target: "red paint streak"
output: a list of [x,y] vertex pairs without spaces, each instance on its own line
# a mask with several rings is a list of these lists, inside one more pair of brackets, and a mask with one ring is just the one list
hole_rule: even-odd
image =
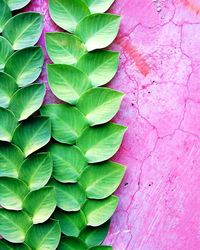
[[181,2],[182,4],[193,12],[197,14],[195,15],[200,15],[200,6],[197,5],[191,2],[193,1],[189,0],[181,0]]
[[136,65],[136,66],[140,72],[140,73],[146,77],[150,72],[150,68],[146,61],[145,60],[141,53],[140,54],[136,47],[132,45],[129,39],[125,38],[119,38],[114,42],[116,43],[121,47],[122,47],[125,53],[132,59],[133,59]]

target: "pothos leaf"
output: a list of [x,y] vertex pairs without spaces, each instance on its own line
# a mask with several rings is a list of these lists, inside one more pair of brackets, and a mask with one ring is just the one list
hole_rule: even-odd
[[124,175],[125,169],[122,165],[117,164],[113,162],[104,162],[104,163],[92,165],[87,168],[83,173],[81,176],[80,181],[81,184],[86,191],[87,195],[88,198],[95,199],[103,199],[109,196],[116,190],[120,183]]
[[46,46],[48,54],[51,60],[56,64],[66,64],[70,65],[72,64],[76,64],[80,57],[86,53],[86,49],[84,45],[79,38],[73,35],[67,33],[59,32],[56,32],[52,33],[46,33]]
[[31,247],[31,249],[44,250],[50,249],[53,250],[57,249],[57,247],[59,243],[61,235],[61,231],[60,229],[59,222],[54,220],[50,220],[42,224],[34,225],[31,227],[26,236],[25,243]]
[[35,81],[39,76],[41,72],[44,58],[41,47],[30,47],[18,51],[11,55],[6,63],[5,68],[5,72],[12,76],[16,81],[19,87],[23,87]]
[[10,243],[6,241],[1,239],[0,242],[0,249],[5,250],[31,250],[31,248],[25,244],[24,243],[22,244],[16,244]]
[[6,24],[3,31],[3,36],[11,43],[14,50],[19,50],[25,48],[30,47],[36,44],[40,37],[42,31],[43,21],[42,16],[38,13],[31,12],[27,12],[25,13],[21,13],[11,18]]
[[105,123],[112,119],[116,114],[118,111],[123,97],[123,93],[118,92],[108,88],[97,88],[89,90],[81,96],[77,104],[78,109],[83,113],[91,126],[92,126]]
[[76,249],[81,250],[87,250],[87,247],[80,239],[72,237],[63,237],[60,242],[59,247],[58,245],[58,250],[78,250]]
[[3,177],[18,177],[18,172],[21,165],[24,159],[24,156],[21,150],[17,147],[16,146],[9,143],[6,143],[0,142],[0,176]]
[[104,85],[110,81],[113,78],[117,71],[119,60],[119,54],[118,52],[106,51],[97,51],[89,53],[88,53],[82,56],[78,62],[77,65],[78,68],[87,74],[93,86],[95,87],[99,86]]
[[13,50],[11,44],[2,36],[0,36],[0,56],[1,54],[0,59],[0,70],[1,72],[4,68],[6,62],[8,58],[13,52]]
[[92,14],[93,13],[102,13],[107,11],[113,3],[116,0],[106,0],[102,1],[96,0],[83,0],[87,5],[89,8]]
[[26,212],[31,216],[33,224],[37,224],[42,223],[49,219],[56,207],[56,198],[55,191],[53,187],[44,187],[40,189],[29,193],[25,199],[23,203],[23,206]]
[[50,152],[53,159],[53,177],[57,180],[63,183],[72,183],[77,182],[77,181],[86,165],[86,160],[85,158],[79,149],[75,146],[70,146],[59,144],[51,144],[49,148],[49,152]]
[[83,72],[72,66],[66,65],[62,65],[56,64],[58,65],[48,65],[47,67],[49,84],[52,91],[59,99],[74,105],[75,104],[76,104],[79,98],[85,91],[91,87],[91,85],[87,76]]
[[8,5],[12,11],[15,10],[17,10],[22,8],[26,6],[31,0],[5,0],[5,1]]
[[0,139],[1,141],[5,141],[9,142],[11,141],[15,130],[17,126],[17,120],[12,112],[6,109],[2,108],[0,108]]
[[50,119],[43,117],[38,117],[26,121],[18,126],[14,134],[13,139],[13,143],[20,147],[21,149],[24,153],[26,157],[44,146],[49,142],[51,135],[51,128]]
[[40,111],[43,116],[47,116],[51,119],[52,127],[52,137],[56,140],[62,143],[73,144],[75,143],[77,139],[80,135],[83,130],[87,125],[87,122],[85,118],[81,112],[76,108],[68,105],[62,104],[50,104],[52,105],[47,105],[42,107]]
[[3,238],[13,243],[20,243],[24,242],[25,237],[28,230],[32,223],[30,218],[29,217],[25,212],[21,211],[13,211],[2,209],[0,209],[0,233]]
[[50,179],[53,167],[53,163],[49,153],[38,153],[40,154],[35,154],[27,158],[22,165],[19,171],[19,178],[25,182],[28,186],[31,191],[39,189],[46,185],[49,180]]
[[62,233],[66,235],[67,236],[78,237],[81,231],[86,225],[86,219],[83,212],[82,211],[74,212],[65,212],[61,210],[57,210],[54,214],[55,218],[59,221],[61,228]]
[[58,0],[51,0],[49,1],[49,5],[50,13],[51,17],[56,24],[62,28],[70,32],[74,31],[78,23],[86,16],[90,14],[90,12],[86,4],[83,2],[79,0],[64,0],[66,1]]
[[48,185],[50,186],[54,186],[56,191],[57,202],[57,206],[65,211],[71,212],[75,211],[79,211],[81,207],[84,203],[86,199],[85,193],[81,186],[78,184],[63,184],[58,182],[54,180],[51,180]]
[[88,250],[112,250],[112,246],[95,246],[97,247],[93,247]]
[[77,142],[77,146],[81,149],[89,163],[94,163],[104,161],[110,158],[116,153],[120,146],[122,141],[123,136],[126,130],[126,127],[111,123],[105,125],[96,127],[92,127],[85,129],[81,136],[78,138]]
[[21,210],[23,206],[23,201],[25,197],[28,193],[29,192],[28,188],[23,182],[18,179],[11,178],[7,177],[0,177],[0,205],[5,208],[7,209],[14,210]]
[[10,101],[9,108],[15,115],[15,116],[19,121],[27,119],[27,118],[40,108],[41,104],[42,105],[45,94],[45,85],[43,84],[35,84],[19,89],[13,96]]
[[87,225],[90,226],[96,227],[101,225],[110,219],[116,209],[118,202],[118,197],[114,196],[111,196],[103,200],[88,200],[84,206],[83,209],[83,211],[86,217],[87,221]]
[[12,14],[8,6],[5,2],[4,0],[0,0],[0,8],[1,12],[0,19],[0,34],[3,31],[4,27],[7,22],[12,16]]
[[84,18],[78,25],[75,31],[75,34],[84,42],[86,47],[88,51],[92,51],[92,50],[104,48],[111,44],[117,35],[119,27],[120,21],[120,16],[109,14],[93,14]]

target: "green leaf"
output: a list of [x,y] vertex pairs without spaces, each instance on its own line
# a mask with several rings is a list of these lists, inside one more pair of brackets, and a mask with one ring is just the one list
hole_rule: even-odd
[[120,184],[125,172],[125,168],[123,166],[113,162],[104,162],[100,164],[91,165],[85,170],[81,176],[80,181],[80,183],[86,191],[87,195],[88,198],[95,199],[103,199],[109,196],[117,189]]
[[85,17],[90,14],[90,12],[86,4],[79,0],[64,0],[66,1],[60,0],[49,0],[49,5],[50,13],[51,17],[56,24],[60,27],[70,32],[74,32],[75,29],[78,23]]
[[82,56],[80,60],[78,61],[77,66],[78,68],[87,74],[93,86],[95,87],[107,84],[114,76],[116,74],[118,66],[119,60],[119,54],[118,52],[106,51],[95,51]]
[[59,243],[61,235],[61,231],[60,229],[59,222],[58,222],[54,220],[49,220],[48,222],[41,224],[37,225],[33,225],[28,232],[26,238],[25,242],[32,248],[30,249],[45,250],[56,250]]
[[[0,56],[1,54],[0,61],[0,71],[3,71],[5,64],[10,55],[14,52],[13,51],[11,44],[2,36],[0,36]],[[1,6],[1,1],[3,0],[0,0],[0,4]]]
[[9,241],[13,243],[20,243],[24,242],[25,237],[28,230],[32,223],[31,220],[25,212],[19,211],[13,211],[2,209],[0,209],[0,234],[4,239]]
[[18,177],[18,171],[24,159],[24,156],[21,150],[17,147],[16,146],[9,143],[0,142],[0,177]]
[[2,32],[5,26],[5,25],[7,22],[12,16],[12,14],[8,6],[5,2],[4,0],[0,0],[0,8],[1,12],[0,19],[0,33]]
[[20,147],[20,148],[24,153],[26,157],[44,146],[48,143],[51,137],[51,128],[50,119],[45,117],[36,117],[22,123],[18,126],[14,134],[13,139],[13,143]]
[[31,0],[5,0],[12,11],[15,10],[21,9],[22,8],[26,6]]
[[18,88],[16,84],[14,79],[10,76],[5,73],[1,72],[0,73],[0,107],[7,108],[9,104],[11,98],[14,93]]
[[76,104],[79,98],[85,91],[91,87],[90,83],[87,76],[83,72],[72,66],[68,65],[62,65],[56,64],[58,65],[47,65],[48,75],[49,84],[52,91],[55,95],[57,97],[62,100],[71,104]]
[[18,179],[16,179],[8,177],[0,177],[0,205],[5,208],[7,209],[14,210],[21,210],[23,205],[23,201],[25,197],[28,193],[29,192],[28,188],[23,182]]
[[88,250],[112,250],[112,246],[95,246],[97,247],[93,247]]
[[63,237],[60,242],[59,247],[58,245],[58,250],[87,250],[87,247],[80,239],[72,237]]
[[17,120],[12,112],[6,109],[2,108],[0,108],[0,139],[1,141],[5,141],[9,142],[11,141],[15,130],[17,126]]
[[75,34],[84,42],[86,47],[88,51],[92,51],[92,50],[104,48],[111,44],[113,42],[117,35],[119,29],[120,21],[120,16],[109,14],[93,14],[84,18],[78,25],[76,29]]
[[41,48],[39,47],[29,47],[16,52],[9,58],[5,66],[5,72],[12,76],[16,81],[19,87],[23,87],[35,81],[39,76],[41,72],[44,58],[43,57],[43,53]]
[[113,3],[116,0],[106,0],[102,1],[96,0],[83,0],[87,5],[89,8],[92,14],[93,13],[102,13],[107,11]]
[[79,149],[75,146],[71,146],[59,144],[51,144],[49,148],[49,152],[50,152],[53,159],[53,177],[57,180],[63,183],[72,183],[77,182],[77,181],[80,176],[86,165],[86,160],[85,158]]
[[43,24],[43,20],[42,16],[38,13],[30,12],[24,12],[26,13],[21,13],[11,18],[7,23],[3,31],[3,36],[11,43],[14,50],[20,50],[24,48],[30,47],[35,45],[41,36]]
[[55,32],[53,33],[46,33],[46,46],[48,54],[53,63],[58,64],[66,64],[70,65],[72,64],[76,64],[79,59],[83,55],[87,52],[85,47],[84,45],[79,38],[73,35],[67,33],[59,32]]
[[83,211],[86,217],[88,223],[87,224],[88,226],[92,226],[96,227],[101,225],[110,219],[111,217],[115,211],[118,203],[118,197],[114,196],[111,196],[103,200],[88,200],[83,208]]
[[66,235],[67,236],[78,237],[81,231],[86,225],[86,220],[84,215],[82,211],[76,212],[70,212],[70,213],[62,211],[63,210],[57,210],[54,214],[55,218],[59,221],[61,228],[62,233]]
[[65,211],[69,212],[78,211],[80,210],[82,205],[85,203],[86,199],[85,193],[81,186],[78,184],[63,184],[53,180],[52,179],[49,183],[49,186],[54,186],[56,191],[57,202],[57,206]]
[[83,230],[82,231],[79,237],[81,240],[85,242],[88,247],[93,247],[99,245],[103,242],[106,237],[108,233],[110,222],[111,221],[109,221],[98,227],[94,227],[88,226]]
[[25,244],[13,244],[1,239],[0,242],[0,249],[5,250],[31,250],[31,248]]
[[55,191],[53,187],[44,187],[40,189],[32,192],[28,194],[24,201],[24,208],[29,215],[31,216],[33,224],[37,224],[42,223],[49,219],[49,218],[52,214],[54,211],[56,207],[56,196]]
[[26,159],[22,165],[19,172],[19,178],[25,182],[28,186],[31,191],[39,189],[46,185],[50,178],[52,173],[53,165],[52,158],[51,158],[49,153],[38,153],[40,154],[35,154]]
[[74,144],[79,136],[80,136],[83,130],[87,125],[87,122],[85,118],[81,112],[76,108],[69,105],[63,104],[52,104],[44,106],[43,106],[40,111],[43,116],[47,116],[51,119],[52,129],[52,137],[59,142],[64,143],[70,144]]
[[45,85],[43,84],[35,84],[19,89],[14,95],[10,102],[9,109],[14,113],[16,117],[19,121],[24,120],[26,119],[41,107],[45,94]]
[[110,158],[116,153],[120,146],[123,138],[123,136],[126,130],[126,127],[111,123],[108,124],[96,127],[92,127],[85,129],[81,136],[79,137],[77,141],[77,145],[85,155],[89,163],[94,163],[104,161]]
[[92,126],[105,123],[112,119],[116,114],[118,111],[123,97],[123,93],[118,92],[108,88],[97,88],[89,90],[81,96],[77,104],[77,108],[83,113],[91,126]]

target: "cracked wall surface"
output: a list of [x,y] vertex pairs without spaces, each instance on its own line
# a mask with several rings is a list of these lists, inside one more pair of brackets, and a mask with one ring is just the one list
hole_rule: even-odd
[[[120,67],[117,75],[109,86],[115,89],[125,92],[126,96],[115,121],[129,127],[122,146],[120,150],[114,159],[128,167],[127,172],[122,184],[117,193],[121,198],[117,212],[112,221],[110,233],[106,240],[106,244],[113,244],[115,250],[200,250],[200,109],[200,0],[117,0],[110,11],[122,15],[122,23],[118,38],[117,38],[111,48],[121,51]],[[44,32],[60,30],[50,19],[46,0],[33,0],[26,10],[41,11],[45,16],[45,27]],[[47,103],[58,102],[49,90],[46,99]],[[47,82],[45,68],[40,81]],[[44,50],[44,33],[39,43],[43,46]],[[46,62],[50,60],[46,57]]]

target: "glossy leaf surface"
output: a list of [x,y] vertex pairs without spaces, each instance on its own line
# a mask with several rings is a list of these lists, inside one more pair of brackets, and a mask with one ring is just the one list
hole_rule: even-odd
[[1,12],[0,19],[0,33],[2,32],[5,26],[5,25],[7,22],[12,16],[12,14],[9,8],[9,7],[4,0],[0,0],[0,8]]
[[2,36],[0,36],[0,71],[3,71],[5,64],[10,55],[14,52],[13,51],[11,44]]
[[89,8],[92,14],[93,13],[102,13],[107,11],[115,0],[105,0],[101,1],[97,0],[83,0],[87,5]]
[[72,237],[63,237],[60,242],[59,247],[58,245],[58,250],[87,250],[87,247],[80,239]]
[[26,6],[31,0],[5,0],[5,1],[8,5],[12,11],[15,10],[17,10],[22,8]]
[[22,244],[16,244],[10,243],[6,241],[1,239],[0,244],[0,249],[5,250],[31,250],[31,248],[25,244],[24,243]]

